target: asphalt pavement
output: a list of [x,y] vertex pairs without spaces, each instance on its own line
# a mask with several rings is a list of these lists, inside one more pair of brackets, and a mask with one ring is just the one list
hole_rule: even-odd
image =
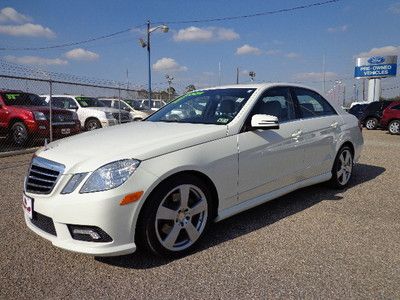
[[192,254],[178,260],[165,260],[140,251],[132,255],[110,258],[95,258],[58,249],[26,228],[21,205],[23,180],[31,155],[21,155],[0,159],[0,299],[116,299],[210,299],[281,299],[300,298],[347,299],[400,299],[400,136],[392,136],[383,131],[364,131],[365,147],[348,189],[341,191],[335,191],[322,184],[302,189],[211,226],[198,250]]

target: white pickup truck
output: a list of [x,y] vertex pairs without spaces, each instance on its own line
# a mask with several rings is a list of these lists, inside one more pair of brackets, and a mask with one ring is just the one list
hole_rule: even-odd
[[[121,123],[131,122],[132,119],[129,113],[123,110],[119,110],[112,108],[106,107],[103,102],[99,101],[97,98],[72,95],[52,95],[52,106],[59,108],[68,109],[76,112],[83,128],[88,131],[104,127],[112,126]],[[48,103],[50,99],[50,95],[40,95]]]

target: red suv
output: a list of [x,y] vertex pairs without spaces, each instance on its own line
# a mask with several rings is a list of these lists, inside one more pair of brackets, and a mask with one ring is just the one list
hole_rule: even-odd
[[[50,109],[47,102],[41,99],[38,95],[16,91],[4,91],[0,90],[0,134],[8,136],[15,145],[22,146],[26,144],[30,138],[48,138],[50,135]],[[80,123],[76,113],[67,110],[52,108],[52,132],[54,138],[65,136],[72,135],[80,132]]]
[[394,101],[383,111],[383,115],[381,121],[381,126],[388,129],[391,134],[400,134],[400,101]]

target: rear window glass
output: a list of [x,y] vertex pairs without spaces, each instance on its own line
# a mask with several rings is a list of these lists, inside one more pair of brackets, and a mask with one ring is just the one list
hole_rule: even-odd
[[3,100],[7,106],[48,106],[47,102],[45,101],[37,95],[33,94],[23,93],[3,93],[2,96]]

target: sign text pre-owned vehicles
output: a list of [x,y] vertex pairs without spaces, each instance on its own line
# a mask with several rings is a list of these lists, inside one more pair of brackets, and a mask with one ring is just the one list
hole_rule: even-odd
[[[302,187],[326,181],[336,188],[345,188],[351,177],[354,163],[360,156],[363,140],[357,118],[331,105],[318,93],[303,86],[284,84],[250,84],[219,87],[195,91],[178,98],[156,112],[143,122],[134,122],[104,129],[49,144],[47,148],[38,151],[32,160],[25,183],[24,194],[25,219],[28,227],[60,248],[95,255],[119,255],[134,252],[137,246],[161,255],[172,256],[186,253],[200,240],[211,221],[218,221]],[[181,111],[179,116],[170,112]]]

